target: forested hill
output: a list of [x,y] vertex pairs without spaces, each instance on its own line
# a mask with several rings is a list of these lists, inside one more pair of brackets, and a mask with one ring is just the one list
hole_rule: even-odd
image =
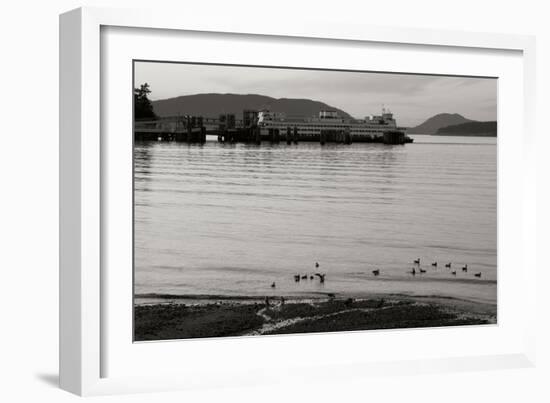
[[276,99],[268,96],[253,94],[226,94],[211,93],[182,96],[168,99],[153,101],[152,103],[155,114],[161,117],[182,115],[186,114],[191,115],[207,117],[217,117],[223,113],[232,113],[240,117],[245,109],[261,110],[265,109],[275,112],[284,113],[287,117],[298,116],[318,116],[319,111],[324,110],[332,110],[337,111],[340,116],[344,118],[352,118],[349,114],[335,107],[316,100],[305,99],[283,98]]

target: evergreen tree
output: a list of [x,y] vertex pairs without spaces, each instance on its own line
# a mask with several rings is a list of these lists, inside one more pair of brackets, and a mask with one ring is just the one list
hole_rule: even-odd
[[148,94],[152,92],[149,88],[149,83],[141,84],[139,88],[134,88],[134,109],[135,119],[156,119],[156,115],[153,110],[153,107],[150,100],[148,98]]

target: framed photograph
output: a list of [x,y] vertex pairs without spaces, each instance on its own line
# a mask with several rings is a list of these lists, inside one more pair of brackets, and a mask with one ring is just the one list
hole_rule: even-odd
[[354,376],[529,366],[534,362],[533,324],[535,267],[529,234],[535,226],[533,164],[529,157],[533,149],[534,39],[525,36],[376,28],[307,20],[301,27],[285,28],[272,22],[231,19],[183,22],[169,14],[80,8],[62,15],[60,21],[60,138],[60,380],[62,388],[83,395],[276,382]]

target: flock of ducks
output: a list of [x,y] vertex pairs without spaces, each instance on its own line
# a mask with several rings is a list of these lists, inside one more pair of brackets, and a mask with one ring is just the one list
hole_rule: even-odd
[[[418,273],[423,274],[428,271],[420,266],[420,258],[412,260],[415,265],[408,273],[414,276]],[[372,270],[372,275],[376,276],[380,275],[380,269]],[[468,266],[466,263],[462,268],[462,272],[468,272]],[[450,262],[445,264],[445,268],[452,269],[452,262]],[[474,273],[474,277],[481,278],[481,272],[476,272],[478,273]],[[438,266],[438,262],[434,262],[430,265],[436,269]],[[453,276],[457,276],[457,269],[450,272]]]
[[325,281],[326,274],[317,272],[317,273],[312,274],[308,275],[309,274],[302,275],[298,274],[294,275],[294,278],[295,282],[299,282],[302,280],[314,280],[316,276],[317,277],[319,278],[320,283],[324,283]]
[[[323,273],[317,272],[313,274],[295,274],[294,276],[294,280],[295,282],[299,282],[302,280],[314,280],[316,276],[317,277],[318,277],[320,283],[325,283],[326,273]],[[315,268],[319,268],[321,266],[320,265],[317,261],[315,264]],[[271,285],[271,288],[276,288],[276,284],[274,281]]]
[[[321,273],[317,272],[313,274],[294,274],[294,282],[299,282],[303,280],[314,280],[317,276],[321,284],[325,282],[326,273]],[[415,265],[408,273],[414,276],[418,273],[423,274],[427,272],[427,270],[422,268],[420,264],[420,258],[412,260]],[[379,276],[381,272],[380,269],[376,269],[371,271],[374,276]],[[466,263],[461,269],[462,272],[467,273],[468,271],[468,266]],[[452,269],[452,262],[445,263],[445,268]],[[431,263],[431,267],[437,268],[438,266],[438,261]],[[450,275],[457,276],[457,270],[452,270]],[[478,272],[473,275],[478,278],[481,278],[481,272]],[[276,288],[276,284],[274,281],[271,285],[271,288]],[[318,262],[315,263],[315,268],[319,268],[320,266]]]
[[[319,279],[320,283],[324,283],[325,281],[326,273],[321,273],[317,272],[313,274],[304,274],[306,275],[295,274],[294,277],[295,282],[299,282],[302,280],[314,280],[316,275]],[[315,264],[315,268],[319,269],[320,265],[317,261]]]
[[[414,276],[417,272],[416,268],[418,268],[418,272],[421,274],[426,273],[426,270],[421,268],[420,263],[420,258],[416,258],[413,262],[415,265],[409,273],[413,275]],[[468,271],[468,266],[466,263],[462,268],[462,272],[467,273]],[[445,268],[450,269],[452,269],[452,262],[450,262],[445,264]],[[437,268],[438,266],[438,261],[431,263],[431,267]],[[474,273],[474,277],[481,278],[481,272],[476,272],[478,273]],[[456,276],[457,274],[457,270],[452,270],[450,275]],[[377,270],[378,274],[375,273],[375,275],[379,275],[379,270]]]

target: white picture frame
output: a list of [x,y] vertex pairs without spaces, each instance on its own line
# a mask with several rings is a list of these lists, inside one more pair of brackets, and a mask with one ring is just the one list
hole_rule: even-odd
[[[108,394],[218,386],[233,384],[245,385],[266,382],[291,382],[293,378],[333,379],[336,371],[340,377],[446,371],[533,366],[535,361],[535,318],[526,317],[522,322],[499,325],[493,330],[489,329],[485,337],[513,335],[513,341],[487,353],[473,348],[474,342],[463,329],[455,329],[451,337],[463,337],[471,348],[467,355],[460,350],[446,352],[443,345],[433,354],[420,354],[400,357],[398,349],[386,359],[367,359],[358,355],[356,359],[339,361],[336,356],[322,359],[306,354],[285,365],[283,360],[277,363],[279,369],[277,378],[263,376],[257,355],[266,350],[303,346],[311,336],[289,336],[248,339],[243,341],[221,340],[207,342],[187,341],[198,354],[183,364],[165,362],[167,369],[156,374],[126,372],[124,368],[114,371],[107,370],[106,361],[119,346],[112,342],[105,327],[113,323],[106,319],[110,314],[109,291],[105,284],[108,246],[102,227],[113,217],[105,214],[106,194],[111,190],[108,184],[110,143],[100,136],[105,129],[102,102],[102,30],[109,27],[154,30],[253,36],[257,41],[279,39],[298,41],[317,40],[332,41],[333,47],[345,43],[433,47],[440,49],[467,49],[480,53],[498,51],[515,52],[521,68],[514,73],[520,91],[521,121],[513,122],[522,134],[518,150],[523,156],[516,161],[517,174],[511,181],[521,187],[507,211],[519,213],[517,218],[499,216],[499,228],[502,220],[513,220],[508,227],[518,229],[515,234],[508,234],[508,241],[519,241],[512,260],[521,267],[522,280],[510,285],[522,299],[522,312],[535,312],[536,271],[534,245],[526,234],[534,233],[536,218],[534,205],[534,140],[535,46],[533,37],[525,36],[362,26],[305,19],[302,25],[284,26],[275,21],[233,18],[183,19],[167,12],[81,8],[60,16],[60,384],[62,388],[80,395]],[[253,351],[238,364],[221,365],[211,372],[206,365],[199,366],[201,349],[215,349],[220,355],[230,349],[235,353],[224,358],[238,360],[244,348]],[[385,337],[396,341],[406,336],[399,332],[358,332],[348,335],[351,345],[362,343],[367,336],[382,344]],[[444,330],[423,330],[423,336],[435,343],[444,336]],[[159,355],[182,348],[184,342],[163,343],[162,352],[154,346]],[[499,185],[509,179],[502,177],[501,171],[508,166],[499,153]],[[324,338],[325,343],[337,343],[340,336]],[[499,302],[510,293],[501,291],[499,276]],[[503,194],[499,190],[499,209]]]

